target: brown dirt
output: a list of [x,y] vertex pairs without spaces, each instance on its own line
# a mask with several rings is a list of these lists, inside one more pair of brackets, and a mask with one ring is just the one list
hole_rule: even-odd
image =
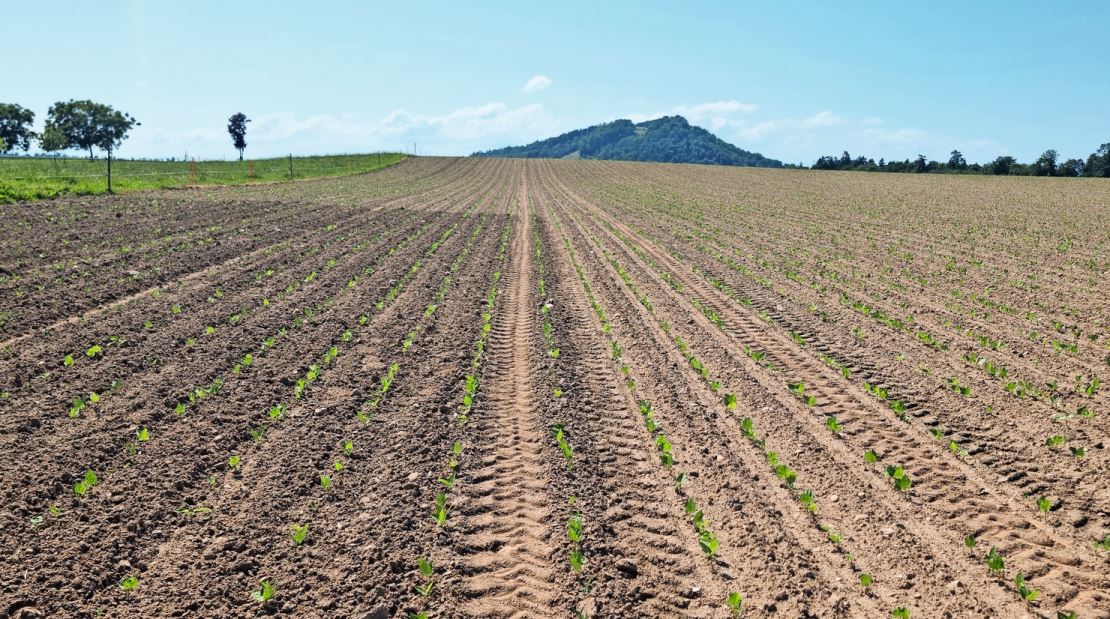
[[[190,616],[403,617],[729,617],[728,595],[741,594],[744,616],[885,616],[902,606],[914,617],[1110,615],[1110,557],[1094,543],[1110,535],[1106,387],[1089,388],[1094,377],[1110,380],[1106,279],[1110,186],[1095,180],[1000,179],[821,173],[622,163],[419,158],[375,174],[314,182],[65,199],[0,207],[0,498],[0,617]],[[899,491],[884,469],[901,466],[913,484]],[[1020,572],[1039,596],[1023,601],[1013,581]],[[89,469],[99,481],[82,496],[73,489]],[[276,587],[272,601],[251,598],[263,580]],[[993,547],[1006,565],[994,574],[983,559]],[[293,542],[294,525],[309,527],[302,543]],[[467,407],[467,379],[478,385]]]

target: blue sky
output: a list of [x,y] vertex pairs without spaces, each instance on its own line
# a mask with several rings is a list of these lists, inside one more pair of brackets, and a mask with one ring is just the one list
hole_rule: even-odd
[[922,154],[943,160],[954,147],[976,162],[1007,154],[1029,161],[1051,147],[1065,157],[1084,157],[1110,138],[1110,76],[1106,38],[1110,30],[1110,2],[757,2],[424,2],[420,3],[239,1],[233,2],[79,2],[7,3],[2,51],[0,100],[33,108],[40,125],[52,101],[89,97],[132,113],[142,122],[120,152],[121,156],[234,157],[225,119],[238,110],[250,115],[247,156],[417,148],[426,154],[467,154],[478,149],[524,143],[602,121],[679,113],[741,147],[789,162],[812,163],[817,156],[841,151],[899,160]]

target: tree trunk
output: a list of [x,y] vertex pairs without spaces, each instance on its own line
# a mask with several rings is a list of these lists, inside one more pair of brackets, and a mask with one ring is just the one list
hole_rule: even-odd
[[239,149],[239,159],[241,163],[243,160],[243,149]]
[[111,170],[112,154],[112,150],[109,148],[107,151],[107,192],[112,194],[111,181]]

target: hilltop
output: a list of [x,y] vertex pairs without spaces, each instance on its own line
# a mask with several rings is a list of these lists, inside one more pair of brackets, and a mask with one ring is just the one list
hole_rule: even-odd
[[683,116],[666,116],[653,120],[637,123],[624,119],[576,130],[551,138],[522,146],[516,146],[474,153],[478,157],[568,158],[708,164],[759,167],[782,167],[782,162],[737,147],[722,140],[705,129],[692,125]]

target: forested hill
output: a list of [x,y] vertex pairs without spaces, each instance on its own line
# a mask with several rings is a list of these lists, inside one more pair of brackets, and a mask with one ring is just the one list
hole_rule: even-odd
[[690,125],[683,116],[669,116],[636,124],[624,119],[577,130],[524,146],[509,147],[474,153],[475,157],[572,158],[728,165],[760,167],[782,167],[782,162],[738,148],[724,141],[702,128]]

